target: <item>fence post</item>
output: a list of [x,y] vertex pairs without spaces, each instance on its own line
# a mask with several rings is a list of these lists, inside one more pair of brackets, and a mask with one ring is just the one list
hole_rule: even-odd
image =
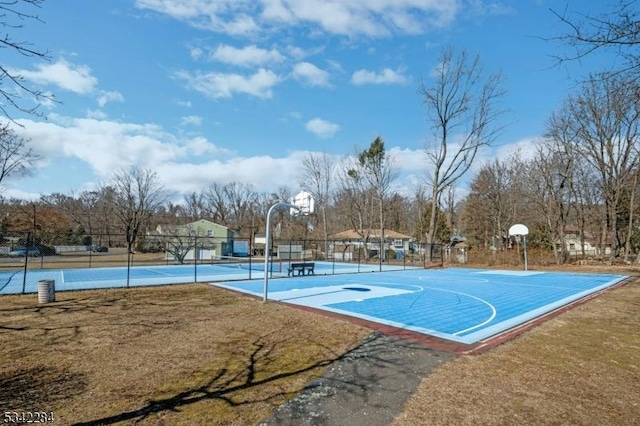
[[131,252],[129,249],[129,244],[127,244],[127,275],[126,288],[129,288],[130,286],[130,276],[131,258]]
[[194,282],[197,283],[197,273],[198,253],[198,236],[197,233],[194,237]]
[[384,234],[383,229],[380,236],[380,241],[379,260],[379,272],[382,272],[383,257],[385,253],[384,252],[384,243],[383,236]]

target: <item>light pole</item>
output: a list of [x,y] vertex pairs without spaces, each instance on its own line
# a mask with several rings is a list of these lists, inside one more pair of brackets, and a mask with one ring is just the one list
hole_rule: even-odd
[[272,212],[279,208],[293,208],[300,211],[300,207],[296,205],[282,202],[278,202],[271,207],[268,212],[266,220],[265,250],[264,269],[264,279],[263,302],[266,302],[268,299],[268,277],[269,267],[268,263],[270,252],[270,230],[271,216]]

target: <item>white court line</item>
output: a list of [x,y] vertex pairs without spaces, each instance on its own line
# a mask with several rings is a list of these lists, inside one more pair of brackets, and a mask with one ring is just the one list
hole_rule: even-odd
[[64,275],[64,271],[62,270],[60,271],[61,277],[61,283],[64,283],[65,282]]
[[[173,277],[180,277],[180,275],[177,275],[160,271],[157,271],[150,268],[145,268],[144,270],[148,272],[150,272],[157,275],[161,275]],[[152,278],[154,277],[149,277]]]
[[499,283],[506,285],[514,287],[516,286],[523,287],[529,287],[546,289],[559,290],[568,290],[577,291],[582,290],[584,289],[574,287],[552,286],[541,285],[521,283],[515,282],[507,282],[503,283]]
[[544,274],[544,271],[525,271],[503,270],[487,270],[489,271],[471,272],[474,274],[500,275],[503,276],[530,276]]
[[424,290],[424,287],[417,285],[413,284],[409,284],[393,282],[376,282],[372,284],[370,283],[361,285],[378,286],[378,285],[382,286],[385,284],[393,286],[403,286],[416,288],[418,290],[412,291],[415,292],[419,292]]
[[497,310],[492,304],[485,300],[475,296],[465,293],[461,292],[442,289],[437,288],[427,287],[428,289],[462,295],[477,300],[486,305],[491,309],[492,313],[490,317],[486,320],[476,325],[460,331],[451,334],[453,335],[459,335],[483,326],[493,320],[497,314]]
[[487,279],[481,278],[469,278],[447,277],[439,277],[435,278],[427,276],[421,276],[417,279],[421,281],[425,280],[429,280],[447,283],[451,281],[459,282],[463,283],[467,282],[479,282],[486,283],[491,282]]

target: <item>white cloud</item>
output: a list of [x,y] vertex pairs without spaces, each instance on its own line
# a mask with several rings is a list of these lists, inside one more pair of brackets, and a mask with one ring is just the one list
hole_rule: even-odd
[[308,52],[301,48],[296,46],[290,45],[291,46],[287,46],[286,51],[289,56],[298,59],[308,56]]
[[246,76],[238,74],[211,73],[180,71],[175,74],[176,78],[185,81],[187,87],[203,94],[208,97],[215,99],[224,98],[232,98],[234,94],[241,93],[260,98],[271,98],[273,94],[272,89],[280,80],[278,76],[271,71],[264,69],[260,69],[252,75]]
[[202,117],[193,115],[188,115],[190,116],[185,116],[181,118],[181,124],[184,125],[189,125],[200,126],[202,123]]
[[211,58],[227,64],[246,67],[259,66],[282,62],[285,58],[278,50],[274,49],[268,50],[260,48],[255,45],[251,45],[241,48],[237,48],[227,45],[219,45],[211,54]]
[[99,110],[87,110],[86,117],[89,118],[100,120],[105,120],[109,117],[108,116],[104,111],[97,109]]
[[404,84],[407,82],[407,78],[399,71],[394,71],[388,68],[384,68],[381,72],[377,73],[372,71],[362,69],[354,72],[351,79],[351,83],[355,85],[376,84]]
[[156,11],[188,23],[198,28],[235,35],[248,35],[280,29],[288,30],[292,27],[299,26],[336,35],[362,35],[376,37],[386,36],[392,34],[416,34],[450,25],[459,12],[460,0],[325,0],[321,1],[303,0],[188,0],[136,0],[135,4],[138,8]]
[[295,79],[311,86],[327,87],[330,86],[329,79],[329,73],[308,62],[302,62],[295,65],[292,74]]
[[101,91],[101,93],[99,97],[98,98],[98,103],[102,108],[106,103],[115,101],[120,102],[124,102],[124,98],[122,94],[116,91]]
[[63,59],[59,59],[57,62],[49,64],[38,64],[35,71],[12,69],[11,72],[35,83],[44,85],[51,84],[63,89],[79,94],[87,94],[92,92],[97,84],[97,79],[91,75],[91,69],[85,65],[75,65],[70,63]]
[[535,157],[540,139],[540,137],[530,137],[521,139],[513,143],[500,146],[495,149],[490,159],[491,161],[495,158],[497,158],[501,161],[506,161],[514,155],[523,160],[531,160]]
[[38,193],[32,193],[9,187],[5,187],[0,185],[0,194],[6,198],[10,199],[14,198],[29,201],[38,201],[42,194]]
[[251,9],[251,2],[240,0],[218,0],[214,1],[208,0],[136,0],[135,4],[137,8],[151,10],[168,15],[176,19],[187,22],[197,28],[234,35],[248,35],[258,32],[259,28],[253,17],[246,13],[247,9]]
[[50,120],[46,122],[21,121],[23,128],[16,127],[16,131],[31,140],[31,145],[35,152],[51,162],[67,158],[76,158],[90,165],[96,175],[101,178],[110,176],[114,171],[138,163],[151,167],[187,154],[185,147],[177,144],[173,136],[165,133],[157,126],[150,124],[142,124],[122,123],[92,118],[57,119],[50,116]]
[[205,190],[209,182],[218,182],[222,184],[233,182],[251,184],[259,192],[274,192],[276,188],[283,186],[291,187],[293,182],[297,182],[299,177],[299,166],[303,159],[304,152],[294,152],[286,157],[276,158],[269,156],[241,157],[234,157],[227,160],[213,160],[198,164],[176,163],[165,163],[157,169],[158,175],[165,180],[164,184],[167,188],[184,194],[195,191]]
[[[77,119],[51,115],[46,123],[21,119],[22,127],[14,126],[15,131],[30,139],[35,152],[48,160],[38,164],[35,179],[51,173],[47,166],[71,159],[85,163],[94,175],[69,173],[69,177],[75,179],[67,188],[61,186],[63,179],[58,175],[55,189],[50,191],[66,193],[72,189],[87,188],[94,182],[107,181],[115,171],[135,165],[148,167],[155,171],[169,191],[179,194],[205,190],[210,182],[226,183],[233,181],[251,184],[260,192],[272,192],[280,186],[295,187],[298,181],[300,164],[308,151],[293,151],[283,158],[266,155],[243,157],[218,146],[203,136],[184,138],[167,133],[159,126],[152,124],[136,124],[93,119]],[[429,167],[425,159],[425,150],[391,147],[388,152],[399,172],[399,176],[395,186],[400,193],[410,196],[416,183],[425,183]],[[533,138],[519,141],[499,149],[497,154],[488,152],[479,153],[478,163],[487,158],[504,157],[519,147],[527,148],[533,145]],[[317,118],[307,122],[307,128],[320,136],[330,136],[340,129],[336,124]],[[24,199],[33,199],[39,196],[5,186],[3,196],[14,196]]]
[[[253,184],[258,190],[271,192],[276,188],[297,182],[300,164],[305,153],[299,151],[290,153],[287,157],[277,158],[268,156],[238,157],[231,151],[220,147],[201,135],[184,140],[165,132],[157,125],[127,123],[90,119],[79,119],[51,116],[48,122],[37,122],[29,120],[21,120],[22,128],[14,124],[14,130],[23,136],[31,139],[34,152],[48,160],[37,165],[36,176],[44,176],[49,165],[72,159],[79,160],[89,166],[95,175],[73,175],[72,177],[83,181],[73,183],[68,189],[59,187],[52,191],[65,193],[74,188],[86,187],[91,182],[110,180],[115,171],[138,165],[154,170],[169,191],[185,194],[191,191],[202,191],[213,181],[224,183],[234,181]],[[31,199],[33,194],[5,188],[3,193]],[[64,180],[58,177],[58,185]]]
[[194,47],[190,49],[190,55],[192,59],[197,60],[201,58],[204,54],[204,50],[198,47]]
[[186,147],[186,152],[191,156],[201,156],[209,154],[223,155],[228,156],[233,154],[231,151],[217,146],[211,142],[206,138],[202,136],[198,136],[188,141],[185,145]]
[[417,150],[397,147],[393,147],[388,150],[389,157],[393,159],[395,165],[402,168],[405,172],[416,173],[420,174],[425,173],[425,161],[426,155],[424,149]]
[[322,119],[318,118],[314,118],[306,123],[306,129],[317,136],[321,138],[330,138],[334,136],[340,129],[338,125]]

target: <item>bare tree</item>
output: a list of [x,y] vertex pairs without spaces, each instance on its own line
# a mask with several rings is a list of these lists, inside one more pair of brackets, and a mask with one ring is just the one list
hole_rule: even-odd
[[117,173],[113,179],[112,185],[113,191],[113,210],[124,231],[128,250],[132,254],[138,234],[147,223],[153,214],[165,201],[162,187],[156,174],[150,170],[136,167],[127,171],[123,170]]
[[[626,218],[627,222],[627,231],[624,246],[624,260],[627,261],[632,252],[632,239],[635,232],[635,220],[636,194],[639,188],[638,185],[640,170],[636,166],[629,187],[628,213]],[[636,257],[636,263],[640,263],[640,258]]]
[[[0,49],[7,49],[22,56],[48,60],[48,54],[35,48],[30,42],[16,41],[9,32],[16,32],[23,28],[25,21],[30,20],[40,21],[38,15],[34,13],[34,9],[40,8],[44,0],[0,0]],[[7,66],[5,57],[0,65],[0,112],[8,118],[12,117],[8,108],[10,107],[19,111],[34,114],[43,100],[54,101],[53,95],[34,88],[28,85],[20,74]],[[35,101],[35,105],[28,106],[20,100],[25,93],[31,95]]]
[[[524,176],[529,185],[528,197],[540,220],[546,241],[555,256],[556,264],[562,264],[566,259],[566,248],[564,242],[564,233],[567,223],[570,204],[571,191],[570,184],[572,177],[574,165],[574,158],[571,154],[572,151],[565,140],[550,137],[539,142],[535,156],[528,166]],[[556,250],[556,243],[560,243],[560,251]]]
[[199,230],[194,228],[191,224],[183,226],[175,226],[169,227],[167,234],[169,236],[166,240],[166,252],[174,256],[174,257],[180,264],[184,264],[184,260],[189,252],[196,249],[196,244],[197,238],[200,234]]
[[252,227],[252,204],[256,201],[257,193],[253,186],[254,185],[235,182],[232,182],[226,185],[225,190],[226,196],[229,202],[231,219],[230,226],[242,234],[244,230]]
[[419,87],[419,93],[423,98],[432,132],[425,148],[426,157],[432,167],[430,180],[432,201],[429,227],[426,236],[428,244],[433,244],[436,233],[436,215],[441,196],[447,188],[456,183],[470,168],[479,149],[484,146],[491,146],[501,128],[496,125],[503,111],[496,109],[497,104],[506,92],[501,88],[502,78],[499,72],[485,77],[478,55],[471,60],[465,51],[456,56],[452,48],[446,48],[440,56],[439,63],[435,71],[435,80],[432,86],[428,86],[421,80]]
[[324,243],[324,252],[326,256],[328,249],[328,233],[327,212],[333,188],[335,167],[335,162],[333,158],[326,153],[309,153],[303,161],[300,186],[312,196],[315,202],[315,206],[320,209],[322,215]]
[[515,184],[517,180],[515,169],[520,168],[524,165],[519,159],[518,152],[505,161],[497,159],[483,166],[472,180],[470,186],[471,191],[465,202],[464,215],[465,229],[476,241],[482,244],[485,248],[490,247],[496,251],[504,248],[508,238],[507,229],[515,221],[516,200],[520,192]]
[[561,22],[565,24],[567,29],[566,33],[553,39],[561,42],[571,48],[571,52],[556,57],[560,62],[580,60],[597,52],[608,51],[615,53],[617,57],[622,58],[623,62],[618,69],[611,70],[612,74],[631,72],[635,74],[640,70],[640,18],[636,0],[619,0],[611,5],[612,10],[596,15],[572,14],[567,7],[561,12],[552,10],[552,12]]
[[193,192],[189,194],[184,196],[184,203],[186,215],[193,221],[203,218],[206,215],[204,205],[204,197],[202,193]]
[[621,240],[617,221],[622,195],[640,164],[640,158],[638,154],[640,131],[640,101],[636,95],[640,91],[634,79],[618,76],[603,79],[596,76],[583,84],[582,90],[578,95],[570,97],[565,104],[565,110],[568,115],[567,124],[571,126],[571,131],[576,135],[574,148],[587,165],[595,170],[598,176],[598,183],[605,206],[605,218],[601,236],[601,245],[611,236],[613,256],[617,255]]
[[21,136],[17,135],[15,131],[10,128],[8,124],[5,124],[0,127],[0,185],[5,178],[12,176],[22,176],[30,173],[35,163],[39,158],[28,145],[29,141]]
[[203,195],[203,201],[204,209],[210,216],[214,222],[226,226],[228,225],[228,219],[230,212],[230,207],[226,195],[224,185],[214,182],[208,188]]

